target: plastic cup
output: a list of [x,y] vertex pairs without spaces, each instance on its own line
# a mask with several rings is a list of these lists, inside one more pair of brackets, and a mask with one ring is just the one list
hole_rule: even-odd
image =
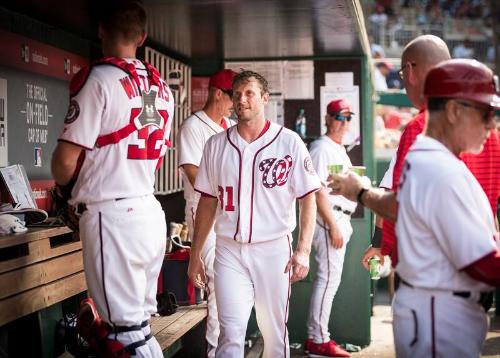
[[330,174],[338,174],[343,172],[343,164],[335,164],[333,165],[329,165],[327,166],[329,175]]
[[364,166],[353,166],[349,169],[360,176],[364,176],[366,172],[366,167]]
[[369,266],[370,278],[373,280],[379,280],[380,278],[380,259],[377,257],[372,257],[369,262]]

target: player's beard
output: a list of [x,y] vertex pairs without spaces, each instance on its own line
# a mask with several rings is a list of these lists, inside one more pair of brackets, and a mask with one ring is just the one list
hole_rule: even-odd
[[237,116],[237,119],[242,122],[247,122],[251,120],[254,116],[254,115],[253,111],[249,108],[244,108],[243,110],[239,108],[237,109],[235,108],[234,110]]

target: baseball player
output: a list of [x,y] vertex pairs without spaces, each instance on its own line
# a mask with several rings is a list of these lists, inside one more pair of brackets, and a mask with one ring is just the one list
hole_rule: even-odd
[[[316,197],[319,216],[317,217],[313,240],[313,245],[318,266],[317,272],[310,301],[309,314],[307,326],[308,338],[305,343],[305,349],[310,356],[333,357],[350,357],[349,353],[344,350],[331,339],[328,327],[333,300],[340,284],[346,248],[353,231],[350,221],[351,215],[357,206],[356,202],[350,201],[340,196],[332,196],[327,194],[327,189],[323,188],[316,193]],[[353,114],[350,103],[345,99],[335,99],[328,104],[325,118],[327,131],[323,136],[311,143],[310,150],[311,159],[320,179],[326,182],[328,175],[328,165],[342,165],[346,170],[352,165],[344,147],[341,143],[344,135],[349,129],[350,121]]]
[[[237,118],[237,125],[210,138],[205,146],[194,189],[201,193],[196,215],[194,239],[188,272],[190,278],[197,287],[203,287],[206,282],[201,250],[215,219],[216,251],[214,267],[215,275],[215,289],[220,326],[220,332],[216,357],[243,357],[245,333],[251,310],[255,304],[257,321],[264,340],[264,357],[289,357],[288,333],[286,328],[289,306],[290,284],[305,277],[309,268],[309,257],[316,209],[314,192],[320,188],[320,182],[304,144],[297,134],[265,119],[263,106],[268,102],[269,94],[267,81],[260,75],[251,71],[242,71],[233,80],[233,103]],[[300,206],[300,230],[296,251],[292,252],[291,233],[295,227],[295,202],[297,198]]]
[[[235,72],[228,70],[221,70],[212,76],[209,81],[209,94],[204,109],[195,113],[184,121],[178,135],[179,151],[179,165],[183,174],[184,196],[186,201],[185,216],[188,227],[189,237],[193,240],[195,214],[200,196],[193,188],[202,156],[204,145],[211,136],[221,132],[235,123],[228,119],[232,105],[232,82]],[[214,289],[213,265],[215,256],[215,231],[211,229],[202,251],[202,257],[206,269],[208,293],[207,299],[208,305],[208,311],[206,335],[208,357],[214,357],[219,333],[219,327]]]
[[395,268],[402,281],[393,302],[393,326],[397,357],[479,357],[488,326],[487,310],[491,304],[491,288],[500,285],[500,251],[498,247],[498,234],[488,199],[478,182],[459,158],[461,152],[480,152],[491,129],[495,127],[494,110],[500,108],[498,81],[489,68],[474,60],[449,60],[441,63],[429,71],[425,82],[424,93],[427,99],[428,122],[425,134],[419,136],[406,157],[398,193],[382,193],[365,186],[360,177],[353,174],[332,176],[332,191],[354,199],[384,216],[394,218],[397,206],[397,231],[400,260]]
[[166,152],[172,120],[174,103],[172,93],[155,68],[135,58],[136,50],[145,40],[146,12],[137,2],[120,1],[109,11],[105,11],[99,26],[99,33],[105,58],[80,71],[71,82],[69,108],[62,133],[52,158],[52,171],[57,184],[62,185],[75,181],[70,202],[81,214],[79,226],[83,249],[84,267],[90,298],[82,303],[78,324],[79,331],[101,357],[163,357],[161,348],[151,333],[148,319],[157,309],[156,297],[158,276],[162,265],[166,243],[166,227],[164,213],[159,202],[154,197],[154,173]]

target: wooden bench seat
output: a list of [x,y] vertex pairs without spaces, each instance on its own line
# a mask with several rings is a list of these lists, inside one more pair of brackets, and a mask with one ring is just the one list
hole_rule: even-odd
[[80,240],[68,227],[55,227],[53,228],[33,228],[24,233],[0,237],[0,326],[37,311],[41,310],[75,295],[87,289],[83,268],[83,261]]
[[[167,316],[153,317],[150,322],[152,332],[162,348],[165,357],[169,357],[182,348],[180,341],[183,336],[204,320],[207,315],[207,304],[199,304],[201,305],[183,306],[179,307],[174,315]],[[203,340],[204,336],[199,338]]]

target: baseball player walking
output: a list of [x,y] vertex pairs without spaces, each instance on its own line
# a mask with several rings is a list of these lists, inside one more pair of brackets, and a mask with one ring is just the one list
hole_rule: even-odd
[[[332,196],[327,194],[327,188],[322,188],[316,195],[319,216],[317,217],[313,240],[313,245],[318,266],[317,272],[310,301],[309,315],[307,327],[308,335],[305,345],[305,349],[311,357],[350,357],[349,353],[342,349],[330,337],[328,327],[333,300],[340,284],[346,248],[353,231],[350,221],[351,215],[357,206],[356,202],[350,201],[340,196]],[[349,129],[350,121],[353,114],[350,103],[345,99],[335,99],[328,104],[325,118],[327,130],[325,135],[311,143],[310,150],[311,159],[320,179],[326,182],[328,175],[328,165],[341,165],[346,169],[352,165],[350,160],[342,143],[342,138]]]
[[[320,182],[304,144],[295,133],[271,122],[264,117],[264,106],[269,99],[268,83],[260,74],[250,71],[243,71],[233,79],[233,105],[238,118],[237,125],[210,138],[205,146],[194,189],[201,193],[196,215],[194,239],[188,272],[190,278],[196,286],[202,287],[206,284],[205,269],[201,256],[202,248],[215,219],[216,251],[214,267],[215,275],[215,289],[220,326],[220,332],[216,357],[244,357],[244,340],[251,309],[255,306],[257,322],[264,338],[264,357],[289,357],[288,333],[286,326],[289,306],[290,284],[305,277],[309,269],[309,258],[316,208],[314,192],[320,188]],[[300,230],[296,251],[292,252],[291,233],[295,227],[295,202],[297,198],[300,206]]]
[[[189,235],[193,241],[195,215],[200,195],[194,189],[194,185],[200,164],[205,144],[212,135],[220,133],[235,123],[227,118],[233,105],[232,98],[232,84],[233,78],[236,73],[230,70],[221,70],[212,76],[209,81],[209,91],[208,98],[203,109],[195,113],[184,121],[178,135],[179,151],[179,165],[183,174],[184,196],[186,201],[185,214]],[[215,255],[215,233],[212,227],[209,233],[201,254],[205,267],[207,279],[207,292],[208,312],[206,334],[208,358],[214,357],[218,339],[219,329],[218,317],[214,288],[214,276],[213,267]]]
[[333,175],[332,192],[354,199],[385,217],[398,218],[396,225],[400,260],[395,268],[402,281],[393,303],[393,326],[397,357],[478,357],[487,332],[488,320],[486,313],[493,286],[500,286],[500,251],[498,247],[498,234],[488,199],[478,182],[459,158],[461,152],[480,152],[486,141],[489,131],[495,127],[494,110],[500,108],[498,81],[489,68],[474,60],[449,60],[441,63],[429,71],[425,82],[424,93],[427,99],[428,122],[425,134],[419,136],[406,157],[398,193],[377,191],[366,186],[357,174]]
[[137,2],[121,1],[115,3],[112,10],[104,12],[99,27],[99,33],[105,58],[80,71],[70,83],[70,104],[64,127],[52,159],[52,171],[57,184],[66,185],[75,181],[70,202],[81,214],[79,226],[83,249],[85,275],[90,297],[82,303],[79,321],[79,331],[101,357],[163,357],[161,348],[151,333],[148,319],[157,309],[156,297],[158,276],[163,261],[166,239],[166,227],[164,213],[159,202],[154,197],[154,173],[166,151],[173,115],[173,97],[167,85],[152,66],[135,58],[137,49],[145,40],[146,12]]

